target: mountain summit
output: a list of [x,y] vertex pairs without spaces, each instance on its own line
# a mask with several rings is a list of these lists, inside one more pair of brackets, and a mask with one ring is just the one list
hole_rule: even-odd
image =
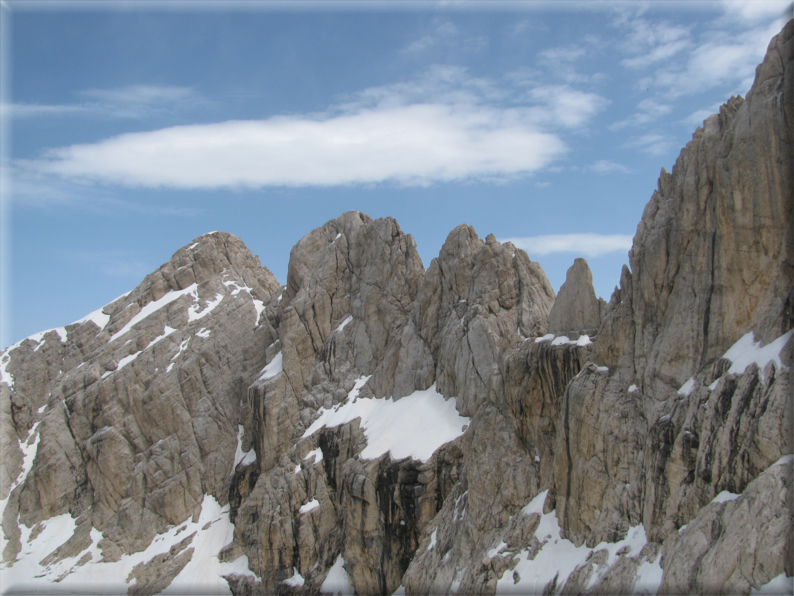
[[427,269],[396,221],[349,211],[304,236],[291,251],[287,283],[282,287],[236,237],[218,231],[196,238],[129,293],[75,323],[30,337],[0,353],[2,562],[0,578],[3,593],[253,594],[738,593],[791,591],[794,559],[790,501],[794,447],[790,371],[794,349],[794,238],[792,153],[794,20],[772,41],[747,98],[733,97],[697,130],[669,173],[664,171],[637,228],[629,262],[609,303],[596,299],[587,262],[577,258],[557,298],[542,268],[524,252],[464,225],[455,228]]

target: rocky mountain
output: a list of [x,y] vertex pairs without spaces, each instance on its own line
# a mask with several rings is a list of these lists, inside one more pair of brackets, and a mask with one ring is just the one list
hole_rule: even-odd
[[792,124],[794,120],[794,20],[773,40],[747,98],[734,97],[698,129],[669,174],[664,170],[639,225],[621,281],[608,304],[596,298],[587,262],[576,259],[557,297],[541,268],[522,251],[462,224],[452,232],[426,270],[412,240],[395,221],[349,212],[309,233],[291,250],[287,284],[283,288],[236,237],[216,231],[193,240],[132,291],[76,323],[35,335],[0,352],[2,562],[0,578],[3,593],[240,594],[441,594],[791,593],[794,570],[791,488],[794,457],[791,369],[794,347],[794,248]]

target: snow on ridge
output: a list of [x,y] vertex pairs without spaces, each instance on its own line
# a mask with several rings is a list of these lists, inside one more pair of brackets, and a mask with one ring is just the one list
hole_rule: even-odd
[[192,295],[196,300],[198,297],[198,285],[195,283],[181,290],[173,290],[167,293],[158,300],[151,302],[146,305],[120,330],[110,337],[111,342],[127,333],[136,324],[145,319],[150,315],[185,295]]
[[455,398],[446,399],[436,391],[435,384],[429,388],[395,400],[391,398],[358,398],[359,391],[370,377],[366,376],[358,379],[345,401],[328,410],[320,408],[320,416],[304,433],[302,438],[306,438],[323,427],[332,428],[359,418],[367,440],[367,447],[358,455],[363,459],[375,459],[389,451],[394,459],[409,457],[421,461],[427,461],[438,448],[463,434],[465,427],[471,419],[458,415]]
[[0,358],[0,383],[6,383],[13,391],[14,385],[14,380],[13,375],[7,371],[7,366],[10,361],[10,348],[1,354]]
[[106,371],[101,378],[103,379],[120,370],[129,363],[136,359],[141,354],[173,333],[177,331],[177,330],[166,325],[162,334],[157,337],[153,340],[142,350],[129,355],[121,359],[114,370]]

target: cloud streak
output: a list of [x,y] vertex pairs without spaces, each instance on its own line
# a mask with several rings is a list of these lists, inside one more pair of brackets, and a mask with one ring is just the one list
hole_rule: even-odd
[[208,101],[202,98],[191,88],[174,86],[132,85],[119,88],[83,90],[77,94],[84,99],[76,104],[46,105],[30,103],[3,104],[0,108],[0,114],[16,118],[27,118],[70,115],[98,116],[118,118],[142,118],[196,106],[209,105]]
[[573,253],[593,258],[615,252],[628,251],[632,245],[633,237],[628,235],[605,235],[593,233],[548,235],[529,237],[519,237],[500,239],[500,242],[511,242],[517,247],[523,249],[531,256],[543,256],[556,253]]

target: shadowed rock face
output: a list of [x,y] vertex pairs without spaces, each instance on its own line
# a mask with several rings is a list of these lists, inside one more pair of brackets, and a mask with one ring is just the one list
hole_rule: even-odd
[[[343,578],[360,594],[392,593],[401,585],[410,593],[625,593],[634,591],[746,593],[791,569],[790,479],[792,345],[792,50],[793,22],[773,40],[747,99],[733,98],[697,131],[669,174],[664,172],[638,227],[628,266],[608,306],[596,299],[587,262],[576,259],[557,298],[541,268],[522,251],[462,224],[450,233],[438,256],[425,271],[412,240],[395,221],[349,211],[306,235],[291,251],[287,283],[282,289],[236,237],[218,232],[199,237],[127,294],[86,320],[21,342],[0,354],[0,499],[7,499],[2,517],[6,565],[26,555],[22,542],[46,529],[41,522],[64,513],[75,521],[73,533],[38,558],[48,565],[73,560],[64,578],[91,560],[93,547],[111,562],[163,540],[167,529],[199,518],[208,494],[228,507],[234,538],[208,556],[236,566],[225,577],[234,594],[315,594],[332,578]],[[201,550],[196,537],[220,517],[138,564],[119,585],[132,594],[158,593],[179,577]],[[753,342],[775,343],[775,358],[738,366]],[[437,438],[451,419],[457,427],[422,458],[409,448]],[[455,406],[428,432],[413,429],[453,399]],[[402,432],[378,453],[364,452],[397,428]],[[399,404],[420,404],[404,418],[392,413]]]

